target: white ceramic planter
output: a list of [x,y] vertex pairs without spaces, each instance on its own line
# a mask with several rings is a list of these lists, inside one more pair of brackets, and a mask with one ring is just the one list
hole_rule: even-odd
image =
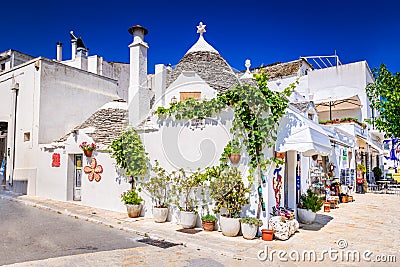
[[241,223],[241,227],[243,236],[243,238],[248,239],[254,239],[257,233],[258,227],[254,225],[252,225],[245,223]]
[[127,211],[128,215],[130,218],[134,218],[139,217],[141,212],[142,206],[142,204],[136,205],[126,204]]
[[312,224],[314,221],[316,217],[316,213],[311,211],[311,210],[302,209],[298,208],[297,211],[298,218],[300,221],[301,222],[305,224]]
[[197,214],[193,212],[189,212],[181,211],[180,214],[180,224],[181,224],[183,228],[194,228],[196,224],[197,220]]
[[232,237],[237,236],[240,230],[240,222],[238,218],[229,218],[222,216],[221,216],[219,221],[220,223],[220,227],[223,235]]
[[165,208],[153,207],[153,217],[156,223],[162,223],[166,221],[168,216],[168,208]]

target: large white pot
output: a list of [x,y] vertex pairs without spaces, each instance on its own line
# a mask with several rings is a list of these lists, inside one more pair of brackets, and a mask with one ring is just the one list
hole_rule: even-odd
[[189,212],[181,211],[180,214],[180,224],[181,224],[183,228],[194,228],[196,224],[197,220],[197,214],[193,212]]
[[127,211],[128,215],[130,218],[134,218],[139,217],[141,212],[142,206],[142,204],[134,205],[130,204],[126,204]]
[[240,222],[238,218],[229,218],[222,216],[221,215],[219,222],[220,222],[220,226],[223,235],[231,237],[237,236],[240,230]]
[[259,226],[252,225],[245,223],[241,223],[241,227],[243,236],[243,238],[248,239],[254,239],[257,233],[258,227]]
[[168,208],[153,207],[153,217],[155,221],[155,222],[160,223],[165,222],[167,220],[168,214]]
[[316,213],[311,211],[312,210],[302,209],[298,208],[297,211],[298,218],[300,221],[301,222],[305,224],[309,224],[313,223],[316,217]]

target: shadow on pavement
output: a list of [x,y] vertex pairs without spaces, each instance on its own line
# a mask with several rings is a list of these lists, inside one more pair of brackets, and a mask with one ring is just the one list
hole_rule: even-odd
[[301,229],[305,230],[314,231],[319,231],[333,219],[333,217],[323,214],[317,214],[314,223],[310,224],[301,224]]

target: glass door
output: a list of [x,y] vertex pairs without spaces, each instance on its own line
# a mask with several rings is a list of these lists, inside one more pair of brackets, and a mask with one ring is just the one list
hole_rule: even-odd
[[82,154],[78,154],[74,156],[74,181],[73,196],[73,200],[76,201],[80,201],[81,199],[81,192],[82,172]]

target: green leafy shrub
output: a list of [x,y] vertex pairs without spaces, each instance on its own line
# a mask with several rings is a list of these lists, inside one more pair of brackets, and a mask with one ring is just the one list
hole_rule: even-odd
[[372,171],[374,173],[374,177],[377,179],[381,178],[382,174],[382,170],[377,166],[373,168]]
[[259,227],[263,225],[263,222],[259,219],[251,217],[245,217],[238,220],[242,223],[243,223],[251,225],[259,226]]
[[240,213],[243,206],[249,203],[249,198],[248,193],[250,192],[250,188],[245,186],[243,182],[241,173],[237,167],[229,168],[231,167],[219,167],[219,170],[215,170],[214,172],[210,172],[210,196],[215,202],[215,207],[213,211],[216,213],[220,213],[223,209],[227,212],[224,215],[231,218],[236,218],[240,217]]
[[116,165],[120,167],[124,171],[127,176],[131,176],[137,178],[142,178],[148,171],[148,161],[147,154],[141,141],[140,137],[134,128],[130,127],[125,129],[118,138],[114,140],[110,146],[111,150],[111,157],[116,160]]
[[317,193],[313,192],[310,188],[309,190],[308,188],[307,193],[301,195],[299,205],[298,203],[298,208],[300,208],[310,210],[313,212],[317,212],[318,211],[322,208],[323,204],[323,200],[320,199]]
[[366,169],[365,165],[361,164],[358,164],[357,166],[357,170],[361,170],[364,175],[366,173]]
[[173,178],[172,191],[174,195],[174,204],[182,211],[195,212],[200,202],[198,194],[202,189],[203,183],[203,175],[198,171],[193,172],[189,174],[182,168],[172,173]]
[[201,217],[201,220],[204,222],[214,222],[218,219],[213,215],[209,214],[206,215]]
[[139,195],[137,191],[134,189],[130,189],[132,190],[125,191],[125,192],[121,194],[121,201],[125,204],[136,205],[140,204],[143,200]]
[[155,207],[162,208],[167,208],[169,203],[172,201],[172,196],[171,191],[172,187],[171,185],[172,179],[170,174],[163,168],[159,165],[158,161],[155,161],[155,166],[151,169],[155,175],[151,176],[149,180],[142,185],[146,190],[150,194],[155,205]]

